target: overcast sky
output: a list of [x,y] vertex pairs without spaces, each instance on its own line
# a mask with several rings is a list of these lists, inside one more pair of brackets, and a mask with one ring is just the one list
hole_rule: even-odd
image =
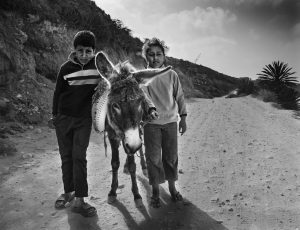
[[120,19],[126,27],[132,30],[132,35],[139,38],[143,41],[146,38],[157,37],[165,41],[170,48],[168,56],[179,58],[203,65],[222,73],[237,77],[250,77],[255,79],[265,65],[278,60],[288,63],[293,68],[300,81],[300,0],[156,0],[95,0],[97,5],[114,19]]

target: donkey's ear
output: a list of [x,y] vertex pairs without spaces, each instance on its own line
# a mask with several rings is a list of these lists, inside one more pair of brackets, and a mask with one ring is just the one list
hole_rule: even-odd
[[148,69],[137,71],[133,73],[133,76],[139,84],[148,84],[153,80],[160,75],[169,71],[172,69],[172,66],[168,66],[162,69]]
[[95,57],[95,64],[98,72],[104,77],[108,79],[110,74],[113,72],[114,68],[114,66],[105,53],[101,51],[102,52],[98,52]]
[[131,64],[129,60],[127,60],[123,62],[122,65],[123,66],[130,72],[128,73],[133,73],[137,72],[136,68]]

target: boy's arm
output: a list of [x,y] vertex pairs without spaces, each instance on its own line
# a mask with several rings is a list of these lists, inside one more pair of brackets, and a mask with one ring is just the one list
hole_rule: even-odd
[[174,81],[173,90],[174,94],[173,95],[178,105],[178,113],[180,117],[187,116],[187,111],[184,96],[181,84],[178,76],[176,72],[172,72],[175,74]]
[[173,95],[177,103],[178,107],[178,111],[180,118],[179,127],[179,131],[181,134],[182,135],[186,132],[187,128],[186,120],[187,112],[184,96],[181,84],[178,76],[176,72],[174,72],[175,76],[174,83],[174,95]]
[[57,117],[56,116],[58,112],[58,103],[59,97],[61,93],[65,83],[64,82],[63,76],[62,74],[62,70],[61,67],[57,76],[55,89],[53,97],[52,114],[53,117]]
[[142,89],[142,90],[144,94],[145,102],[144,100],[145,106],[144,104],[145,108],[146,109],[144,109],[147,114],[147,118],[148,117],[152,120],[156,119],[158,118],[158,114],[156,110],[156,108],[154,104],[148,95],[146,91],[145,93],[145,89]]
[[61,68],[57,76],[55,88],[53,97],[52,112],[52,116],[48,122],[48,127],[51,129],[55,129],[56,115],[57,117],[58,109],[58,103],[59,97],[63,87],[63,78],[61,72]]
[[149,109],[154,108],[155,108],[155,105],[154,104],[146,92],[143,90],[145,98],[147,104]]

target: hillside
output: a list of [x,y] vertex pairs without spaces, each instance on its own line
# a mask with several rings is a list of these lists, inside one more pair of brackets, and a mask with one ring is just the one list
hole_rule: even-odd
[[[0,5],[0,105],[1,121],[19,121],[23,123],[33,124],[44,122],[50,115],[54,85],[57,72],[60,66],[66,59],[72,47],[72,39],[77,30],[88,29],[95,33],[98,41],[97,50],[105,50],[114,62],[129,60],[138,68],[144,68],[144,62],[138,52],[141,48],[142,41],[131,36],[131,31],[119,20],[114,20],[101,9],[97,7],[93,1],[87,0],[69,0],[63,1],[49,0],[24,1],[20,0],[2,0]],[[209,98],[223,96],[236,87],[238,79],[221,74],[209,68],[176,58],[168,57],[168,63],[172,65],[179,74],[186,97],[196,97]]]

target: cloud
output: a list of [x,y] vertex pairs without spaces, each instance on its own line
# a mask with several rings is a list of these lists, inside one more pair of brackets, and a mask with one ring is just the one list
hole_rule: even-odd
[[277,7],[278,6],[282,3],[283,3],[283,0],[233,0],[235,1],[229,0],[225,0],[227,4],[231,4],[233,3],[237,5],[247,4],[250,5],[258,5],[269,4],[273,6],[273,7]]
[[205,36],[216,35],[220,35],[224,33],[224,28],[228,25],[235,22],[237,20],[236,16],[229,11],[221,8],[214,8],[212,7],[202,8],[198,6],[194,7],[190,10],[184,10],[166,13],[165,10],[171,6],[164,1],[163,2],[159,1],[154,4],[152,0],[135,1],[133,0],[96,0],[97,5],[101,7],[114,18],[117,16],[126,25],[135,32],[139,34],[150,34],[151,32],[170,33],[174,36],[181,34],[188,33],[188,35],[200,35]]
[[[154,4],[152,0],[142,0],[138,1],[134,0],[95,0],[96,4],[101,8],[112,13],[112,15],[114,11],[114,15],[118,17],[121,16],[131,17],[135,14],[142,15],[150,15],[158,11],[160,12],[164,12],[168,7],[168,6],[165,1],[158,1]],[[126,14],[129,13],[131,14]]]
[[177,58],[181,58],[193,62],[200,53],[200,57],[197,63],[234,76],[253,76],[260,71],[263,66],[276,59],[282,59],[289,63],[296,71],[300,72],[299,60],[300,34],[300,24],[296,13],[300,3],[296,4],[294,0],[190,0],[186,1],[176,0],[153,1],[149,0],[95,0],[96,4],[115,19],[120,19],[126,27],[132,30],[132,34],[142,39],[156,37],[163,39],[170,48],[168,55]]
[[[221,72],[224,71],[228,73],[228,71],[231,65],[233,60],[232,55],[232,50],[236,48],[237,43],[235,41],[221,37],[215,36],[210,36],[212,37],[201,38],[190,40],[184,43],[177,41],[173,40],[167,44],[170,48],[168,56],[175,57],[182,59],[187,60],[194,63],[198,57],[197,63],[214,69]],[[228,67],[223,67],[226,65]]]
[[254,41],[258,41],[260,38],[260,36],[258,32],[254,29],[250,29],[249,31],[249,35],[251,39],[252,38]]
[[164,39],[184,42],[189,41],[200,38],[204,38],[212,36],[226,36],[226,27],[231,24],[234,24],[237,19],[235,15],[226,10],[219,8],[215,8],[209,7],[205,9],[198,7],[191,10],[184,10],[179,12],[173,13],[168,14],[163,17],[158,15],[153,15],[148,17],[148,21],[144,20],[143,24],[139,30],[144,32],[142,34],[152,34],[148,32],[151,31],[154,36],[159,36]]
[[202,8],[198,6],[188,9],[177,11],[167,12],[159,9],[165,9],[158,3],[152,5],[153,7],[147,11],[145,8],[150,6],[146,4],[147,0],[142,2],[136,1],[136,5],[129,7],[133,0],[117,0],[113,1],[103,0],[98,3],[100,7],[105,5],[105,10],[111,14],[114,19],[116,14],[121,21],[133,31],[133,35],[142,39],[146,38],[157,37],[164,40],[170,48],[169,56],[180,58],[194,62],[197,56],[201,53],[199,60],[201,64],[206,65],[212,68],[222,69],[222,63],[219,61],[223,59],[230,59],[229,54],[232,47],[236,45],[236,41],[228,36],[228,29],[237,22],[237,16],[228,10],[217,7],[210,7]]
[[300,22],[296,24],[293,28],[293,34],[297,37],[299,38],[300,36]]
[[198,31],[203,35],[224,34],[224,27],[228,24],[236,21],[236,17],[229,12],[220,8],[215,8],[209,7],[205,9],[199,8],[201,7],[197,7],[190,11],[186,10],[181,12],[168,15],[163,19],[163,23],[169,24],[173,24],[173,26],[178,28],[183,31],[187,30]]

